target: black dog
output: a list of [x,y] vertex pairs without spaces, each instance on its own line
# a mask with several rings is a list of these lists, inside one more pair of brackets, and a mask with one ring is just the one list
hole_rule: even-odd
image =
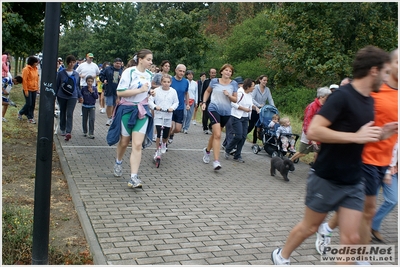
[[285,181],[289,181],[288,176],[288,172],[290,171],[294,171],[295,169],[294,164],[291,160],[287,159],[284,159],[284,160],[279,157],[273,157],[271,160],[271,168],[270,170],[271,176],[275,176],[275,170],[278,170],[281,174],[283,177]]

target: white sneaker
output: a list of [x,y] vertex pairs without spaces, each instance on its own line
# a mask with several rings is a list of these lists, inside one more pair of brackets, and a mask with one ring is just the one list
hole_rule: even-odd
[[167,149],[167,144],[166,143],[162,143],[161,149],[161,153],[163,154],[166,153]]
[[214,170],[218,170],[222,168],[222,167],[219,161],[214,161],[213,164]]
[[112,124],[113,120],[114,119],[109,118],[106,123],[106,126],[110,126]]
[[100,113],[104,114],[105,112],[105,108],[101,108],[100,111]]
[[205,147],[203,150],[203,162],[207,164],[210,162],[210,152],[207,152]]
[[193,125],[197,125],[197,124],[196,120],[193,120],[192,123]]
[[315,244],[316,249],[319,254],[321,255],[325,254],[324,251],[325,251],[325,247],[329,245],[331,241],[331,239],[332,233],[327,232],[323,230],[323,226],[324,226],[322,223],[316,233],[317,237]]
[[188,131],[186,130],[183,131],[184,134],[188,134]]
[[122,176],[122,163],[120,164],[115,163],[114,168],[114,176],[118,177]]
[[152,141],[155,142],[156,142],[157,135],[155,135],[157,134],[153,135],[153,137]]
[[271,258],[273,262],[274,265],[290,265],[290,259],[285,259],[281,257],[281,248],[276,248],[271,254]]
[[133,188],[142,188],[142,182],[138,177],[136,174],[134,177],[131,177],[128,183],[128,187]]

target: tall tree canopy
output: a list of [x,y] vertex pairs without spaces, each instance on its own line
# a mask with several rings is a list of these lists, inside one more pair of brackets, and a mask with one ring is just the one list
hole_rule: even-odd
[[388,51],[397,47],[398,39],[398,3],[350,3],[346,2],[334,3],[322,3],[284,3],[278,11],[271,13],[271,18],[275,23],[275,30],[267,32],[275,37],[275,42],[270,48],[271,67],[277,72],[276,79],[282,83],[297,83],[315,88],[322,80],[325,84],[337,82],[343,77],[351,75],[351,62],[356,52],[361,48],[367,45],[375,45]]

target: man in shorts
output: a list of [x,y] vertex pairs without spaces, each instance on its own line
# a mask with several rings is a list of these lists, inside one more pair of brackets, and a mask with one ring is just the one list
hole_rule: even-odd
[[188,91],[189,87],[189,81],[184,77],[186,72],[186,66],[182,64],[178,64],[175,70],[175,76],[172,77],[172,82],[171,87],[175,89],[178,95],[179,105],[177,109],[173,113],[172,122],[169,139],[168,143],[171,144],[173,141],[174,134],[180,132],[182,128],[183,121],[184,115],[184,109],[190,109],[189,102],[189,95]]
[[327,215],[329,211],[336,210],[340,227],[340,243],[349,245],[358,244],[360,239],[358,231],[361,222],[364,203],[364,183],[361,170],[362,166],[361,156],[365,144],[371,142],[377,142],[388,132],[395,131],[395,127],[384,127],[374,126],[374,101],[370,94],[378,91],[382,83],[388,79],[390,57],[385,51],[373,46],[368,46],[358,51],[353,62],[353,82],[340,88],[330,95],[321,110],[313,118],[307,132],[307,139],[323,143],[315,163],[309,174],[307,185],[306,204],[305,213],[302,221],[293,228],[283,248],[276,248],[271,255],[272,260],[275,265],[285,265],[290,264],[290,255],[305,239],[314,234]]
[[[365,199],[363,215],[363,219],[361,223],[360,232],[360,244],[368,244],[370,241],[370,233],[379,241],[382,240],[380,233],[372,229],[372,220],[376,211],[377,196],[378,190],[383,181],[386,173],[389,172],[388,168],[391,162],[393,148],[396,143],[398,135],[394,134],[391,136],[385,136],[382,141],[366,144],[362,154],[362,175],[365,181],[366,186],[365,191]],[[387,81],[381,87],[378,93],[372,92],[370,96],[374,99],[375,125],[383,127],[387,124],[398,121],[398,50],[396,49],[389,54],[391,59],[390,70],[390,75]],[[338,218],[336,213],[329,221],[320,226],[317,233],[316,248],[319,253],[322,254],[325,246],[329,244],[333,229],[338,226]]]

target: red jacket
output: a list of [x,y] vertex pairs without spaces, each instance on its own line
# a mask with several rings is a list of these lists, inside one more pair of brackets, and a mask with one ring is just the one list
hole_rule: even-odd
[[308,105],[305,109],[304,111],[303,130],[306,135],[307,133],[307,131],[311,121],[313,117],[316,113],[318,113],[322,106],[318,98],[314,98],[316,99]]

